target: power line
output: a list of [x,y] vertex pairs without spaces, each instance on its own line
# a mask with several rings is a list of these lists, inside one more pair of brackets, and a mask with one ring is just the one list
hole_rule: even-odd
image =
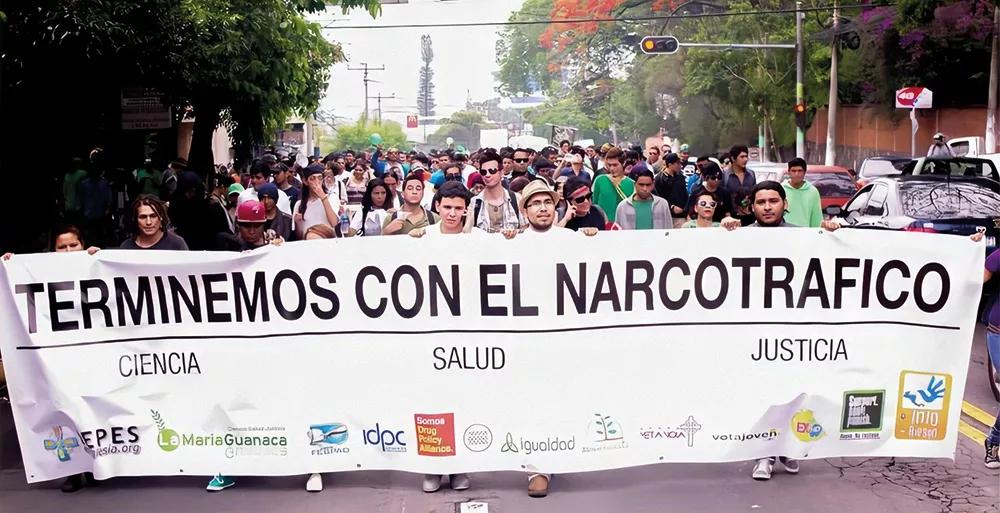
[[[744,16],[755,16],[775,14],[792,14],[799,12],[832,11],[833,5],[820,7],[804,7],[800,9],[793,8],[769,10],[716,12],[693,14],[665,15],[638,17],[581,18],[529,20],[514,20],[495,22],[433,23],[421,24],[343,26],[327,25],[321,28],[328,30],[377,29],[473,27],[496,26],[509,26],[526,25],[590,23],[636,23],[661,20],[676,20]],[[839,5],[840,9],[886,7],[895,5],[893,2],[882,4],[865,4]]]

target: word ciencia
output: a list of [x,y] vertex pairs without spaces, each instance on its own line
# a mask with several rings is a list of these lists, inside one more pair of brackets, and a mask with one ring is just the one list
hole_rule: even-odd
[[904,261],[849,258],[812,258],[805,262],[778,257],[706,258],[696,262],[674,257],[658,263],[647,260],[559,263],[550,271],[551,281],[528,279],[522,264],[430,265],[421,269],[405,264],[389,269],[372,266],[362,267],[344,284],[332,268],[317,268],[304,272],[289,270],[197,274],[145,275],[15,284],[15,300],[30,333],[38,332],[40,317],[52,332],[86,329],[189,323],[266,322],[274,318],[294,321],[308,317],[326,321],[345,315],[373,318],[396,315],[400,318],[476,315],[487,317],[517,317],[578,315],[605,312],[741,309],[897,309],[914,306],[924,313],[936,313],[946,306],[951,290],[951,276],[942,264],[931,262],[912,268]]

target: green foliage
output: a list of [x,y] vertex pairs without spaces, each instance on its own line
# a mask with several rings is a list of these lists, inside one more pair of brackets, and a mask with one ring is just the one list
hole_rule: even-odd
[[385,148],[395,147],[408,152],[411,148],[400,124],[392,121],[383,121],[381,125],[370,119],[366,125],[359,121],[351,125],[343,125],[338,128],[337,136],[334,140],[332,150],[343,150],[350,149],[358,151],[366,150],[372,147],[369,138],[374,132],[380,134],[383,141],[381,145]]

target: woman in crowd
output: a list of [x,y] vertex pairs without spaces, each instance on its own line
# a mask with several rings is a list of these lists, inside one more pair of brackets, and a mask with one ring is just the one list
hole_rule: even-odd
[[357,235],[370,236],[381,235],[381,226],[387,215],[391,215],[395,213],[393,192],[385,183],[383,179],[376,179],[369,183],[362,199],[360,211],[355,212],[352,220],[349,235],[353,236]]
[[716,209],[719,204],[719,197],[712,191],[702,190],[693,201],[691,212],[692,219],[682,225],[683,228],[719,227],[721,223],[713,221]]
[[362,165],[356,165],[345,182],[346,188],[348,210],[354,211],[361,209],[362,200],[365,195],[372,177],[368,170]]
[[318,224],[325,224],[335,227],[339,227],[339,214],[343,207],[339,201],[337,195],[332,193],[324,186],[323,165],[313,164],[303,170],[304,185],[301,198],[297,207],[294,219],[297,232],[300,238],[311,227]]

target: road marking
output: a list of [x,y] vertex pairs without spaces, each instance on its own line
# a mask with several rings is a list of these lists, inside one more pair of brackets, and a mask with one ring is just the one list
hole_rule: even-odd
[[970,425],[963,420],[960,421],[959,429],[960,433],[979,444],[983,444],[985,442],[986,436],[985,434],[974,427]]
[[988,427],[994,425],[995,419],[992,415],[967,401],[963,401],[962,411],[966,414]]

